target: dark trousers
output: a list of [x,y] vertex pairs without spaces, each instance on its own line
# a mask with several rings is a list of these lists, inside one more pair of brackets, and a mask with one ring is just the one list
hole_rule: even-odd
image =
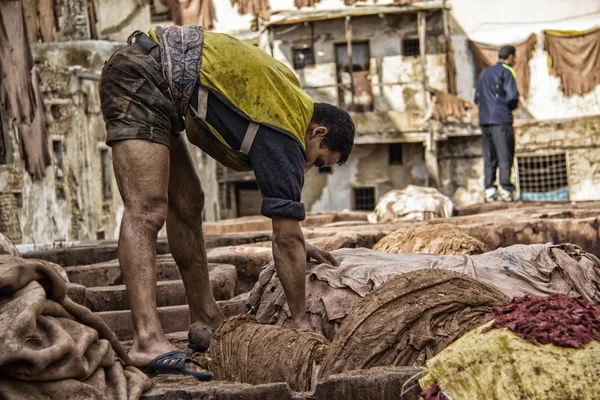
[[496,172],[499,168],[499,179],[501,187],[509,192],[513,192],[515,188],[510,179],[514,155],[514,134],[512,124],[506,124],[502,125],[481,125],[484,166],[484,179],[485,189],[495,187]]

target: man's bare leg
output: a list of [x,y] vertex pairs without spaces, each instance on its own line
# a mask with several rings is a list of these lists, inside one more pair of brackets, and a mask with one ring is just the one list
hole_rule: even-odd
[[168,190],[169,196],[167,223],[167,233],[171,252],[179,268],[184,284],[190,311],[191,322],[201,322],[213,328],[219,327],[224,318],[213,296],[209,279],[207,258],[202,228],[202,212],[204,205],[204,194],[184,137],[171,140],[170,173]]
[[133,344],[129,354],[134,366],[144,366],[157,356],[173,349],[166,338],[159,321],[156,303],[156,266],[155,268],[157,234],[167,217],[167,193],[169,170],[169,148],[163,145],[144,140],[122,140],[113,143],[113,164],[118,186],[125,206],[119,237],[119,260],[128,293],[133,324]]

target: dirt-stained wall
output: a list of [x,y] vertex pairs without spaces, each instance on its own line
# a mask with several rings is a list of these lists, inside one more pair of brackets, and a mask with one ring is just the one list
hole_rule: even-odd
[[[10,215],[9,221],[17,221],[18,229],[3,222],[2,230],[10,232],[8,236],[18,242],[29,243],[87,240],[100,238],[117,239],[123,207],[112,169],[111,150],[105,143],[106,133],[99,100],[98,81],[104,63],[121,44],[101,41],[80,41],[74,42],[39,44],[33,46],[34,56],[41,73],[41,86],[45,102],[49,133],[48,144],[53,164],[46,169],[46,177],[40,182],[33,182],[24,169],[24,162],[20,155],[16,131],[8,124],[4,124],[8,143],[9,156],[7,165],[0,165],[0,191],[3,205],[0,222]],[[205,221],[214,221],[218,219],[219,212],[215,162],[196,148],[192,148],[191,152],[206,193]]]
[[325,211],[349,209],[353,209],[354,188],[369,187],[374,187],[376,198],[382,195],[389,190],[403,188],[409,184],[424,185],[427,179],[427,173],[424,158],[424,151],[422,143],[401,143],[401,163],[390,165],[389,144],[355,145],[351,156],[344,165],[332,167],[331,173],[324,173],[315,168],[306,175],[302,198],[307,210],[312,211]]
[[[407,56],[403,47],[403,39],[418,39],[416,13],[352,18],[352,42],[369,44],[369,81],[372,87],[374,113],[366,112],[365,116],[380,114],[392,110],[399,112],[422,112],[425,108],[422,81],[421,57],[417,56]],[[389,190],[402,188],[409,184],[424,185],[427,181],[423,143],[399,143],[395,145],[402,148],[402,162],[390,164],[389,143],[372,144],[356,144],[348,162],[342,166],[333,166],[331,173],[324,173],[314,169],[306,176],[303,198],[307,210],[314,211],[349,209],[354,208],[354,188],[374,187],[376,198]],[[346,43],[344,19],[335,19],[291,26],[273,27],[273,55],[293,69],[293,50],[312,46],[316,64],[295,71],[302,85],[316,102],[325,102],[338,105],[338,79],[336,62],[335,45]],[[426,64],[427,86],[447,91],[446,58],[444,53],[443,30],[441,12],[431,13],[427,19]],[[421,131],[425,126],[414,127],[408,124],[392,128],[403,131]],[[369,125],[368,130],[376,129]]]
[[[408,56],[404,54],[403,39],[418,39],[416,13],[379,16],[352,17],[352,42],[357,43],[369,43],[369,70],[368,79],[372,86],[374,111],[396,110],[401,111],[424,110],[424,103],[421,60],[419,56]],[[293,69],[293,49],[313,48],[315,64],[295,71],[302,85],[315,101],[338,105],[338,83],[335,45],[346,43],[344,19],[332,19],[305,24],[273,26],[273,56]],[[447,91],[446,59],[444,52],[443,29],[441,11],[429,15],[426,24],[426,84],[431,87]],[[264,48],[270,53],[270,48]]]

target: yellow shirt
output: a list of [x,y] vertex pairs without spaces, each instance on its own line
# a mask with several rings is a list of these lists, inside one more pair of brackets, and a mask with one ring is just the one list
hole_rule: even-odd
[[[222,95],[236,108],[254,122],[267,125],[293,137],[305,148],[304,138],[310,123],[314,109],[314,104],[310,96],[303,91],[295,74],[284,64],[257,47],[226,34],[204,31],[204,37],[199,77],[201,85]],[[154,28],[147,34],[159,43],[158,36]],[[220,143],[228,147],[223,138],[218,138]]]

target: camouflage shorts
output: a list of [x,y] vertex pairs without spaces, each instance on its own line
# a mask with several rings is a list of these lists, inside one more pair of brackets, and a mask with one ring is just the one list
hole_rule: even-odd
[[107,131],[106,143],[110,146],[113,141],[131,139],[144,139],[169,146],[171,135],[177,135],[184,129],[183,122],[172,102],[168,84],[163,75],[159,45],[145,35],[138,35],[135,42],[128,45],[116,51],[105,65],[100,80],[100,91],[101,107]]

